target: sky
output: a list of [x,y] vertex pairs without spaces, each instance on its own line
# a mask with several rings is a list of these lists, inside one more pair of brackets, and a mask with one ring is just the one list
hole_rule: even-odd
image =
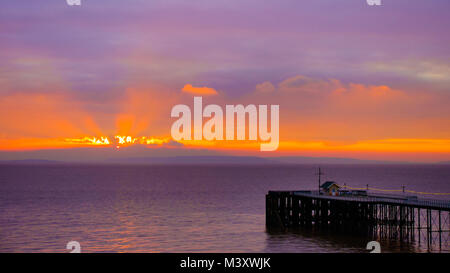
[[[424,162],[450,161],[450,21],[448,0],[382,0],[382,6],[368,6],[364,0],[306,0],[302,1],[210,0],[181,1],[165,0],[81,0],[81,6],[68,6],[65,0],[10,0],[2,2],[0,12],[0,160],[23,159],[29,158],[79,160],[88,157],[97,158],[133,156],[158,156],[216,154],[265,156],[312,156]],[[244,141],[173,141],[169,132],[174,119],[170,117],[171,108],[179,103],[192,106],[195,95],[203,96],[204,104],[255,104],[280,105],[280,145],[276,152],[260,152],[258,142]],[[116,136],[130,136],[138,139],[134,145],[118,145]],[[102,141],[106,136],[109,145]]]

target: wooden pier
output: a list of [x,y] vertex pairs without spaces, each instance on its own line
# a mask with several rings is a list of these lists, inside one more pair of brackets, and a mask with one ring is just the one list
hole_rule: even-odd
[[449,251],[450,215],[450,201],[412,198],[407,196],[372,195],[358,196],[332,196],[321,194],[317,191],[270,191],[266,196],[266,229],[317,229],[369,237],[367,238],[418,242],[427,246],[428,250],[437,249],[444,251]]

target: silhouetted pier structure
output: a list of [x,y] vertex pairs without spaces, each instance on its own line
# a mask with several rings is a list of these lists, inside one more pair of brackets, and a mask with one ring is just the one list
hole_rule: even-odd
[[360,191],[355,193],[342,196],[332,196],[321,194],[317,191],[270,191],[266,196],[266,229],[281,229],[286,230],[300,228],[324,230],[370,237],[376,239],[384,239],[404,241],[416,241],[420,244],[426,242],[429,251],[435,248],[445,251],[449,251],[450,215],[450,201],[442,200],[420,199],[414,196],[384,195],[372,195]]

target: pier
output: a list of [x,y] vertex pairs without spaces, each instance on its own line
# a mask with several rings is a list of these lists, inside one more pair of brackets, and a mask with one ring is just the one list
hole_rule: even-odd
[[373,239],[380,239],[397,240],[401,242],[416,242],[426,245],[429,251],[433,250],[450,251],[449,245],[450,221],[450,201],[444,200],[420,199],[415,196],[379,194],[369,194],[363,191],[343,191],[336,196],[324,192],[318,191],[269,191],[266,197],[266,226],[267,230],[276,229],[286,230],[297,229],[306,229],[323,230],[336,233],[350,234]]

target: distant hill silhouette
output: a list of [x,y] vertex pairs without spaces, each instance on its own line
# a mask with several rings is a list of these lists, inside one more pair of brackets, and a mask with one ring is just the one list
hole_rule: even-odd
[[[111,158],[106,160],[90,161],[67,161],[45,160],[36,159],[14,160],[0,161],[0,164],[16,164],[31,165],[54,164],[68,164],[72,163],[83,164],[138,164],[161,165],[168,165],[172,164],[177,165],[199,165],[216,164],[239,165],[258,165],[265,164],[270,165],[303,164],[407,164],[407,162],[391,161],[364,160],[348,158],[320,157],[302,157],[298,156],[280,157],[263,157],[241,156],[220,156],[183,156],[161,157],[135,157]],[[450,164],[450,162],[442,162],[439,164]]]
[[113,163],[136,164],[198,164],[235,164],[239,165],[246,164],[272,164],[276,162],[263,158],[257,157],[223,156],[175,156],[173,157],[145,157],[123,158],[117,158],[106,161]]
[[25,159],[23,160],[6,160],[0,161],[0,163],[5,164],[16,164],[31,165],[50,164],[57,164],[66,163],[62,161],[51,160],[35,159]]

